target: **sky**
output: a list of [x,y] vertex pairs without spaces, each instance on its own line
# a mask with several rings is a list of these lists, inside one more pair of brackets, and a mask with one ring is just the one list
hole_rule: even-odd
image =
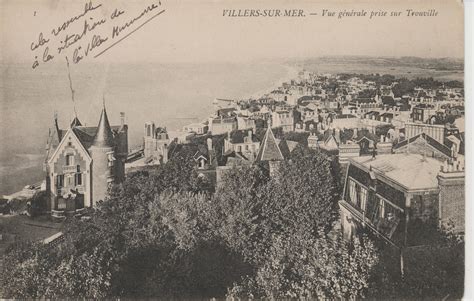
[[[95,31],[110,35],[113,25],[122,24],[138,15],[148,5],[162,3],[150,16],[159,10],[166,10],[98,58],[87,57],[88,60],[120,62],[152,62],[167,63],[219,61],[229,62],[254,61],[278,58],[302,58],[333,55],[449,57],[463,58],[464,54],[463,47],[463,7],[458,0],[389,1],[383,0],[363,1],[299,1],[277,0],[249,1],[245,0],[233,1],[150,0],[140,1],[136,0],[118,1],[92,0],[94,6],[102,4],[98,9],[89,12],[86,16],[98,20],[102,16],[108,20]],[[48,37],[52,28],[84,11],[85,0],[0,0],[1,14],[1,59],[3,63],[34,62],[34,55],[42,57],[44,46],[35,51],[30,50],[31,43],[37,41],[40,31]],[[305,17],[258,18],[242,17],[225,17],[222,12],[226,9],[303,9]],[[337,12],[343,10],[390,11],[402,11],[401,17],[349,17],[341,18],[320,16],[323,9]],[[435,9],[439,14],[435,17],[406,17],[406,9],[421,11]],[[124,10],[124,14],[113,21],[108,18],[115,8]],[[83,19],[69,26],[70,32],[78,32],[82,29]],[[143,23],[148,15],[135,24]],[[102,49],[111,42],[110,38]],[[90,41],[90,36],[82,42]],[[72,48],[68,53],[72,57]],[[308,15],[315,12],[319,15]]]

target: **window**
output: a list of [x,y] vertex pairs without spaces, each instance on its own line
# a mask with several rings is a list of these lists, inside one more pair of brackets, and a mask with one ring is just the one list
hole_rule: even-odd
[[64,175],[57,175],[56,178],[56,184],[57,188],[62,188],[64,185]]
[[353,180],[349,180],[349,195],[350,201],[354,204],[356,204],[357,200],[357,197],[356,184]]
[[67,186],[69,187],[74,186],[75,182],[74,184],[74,179],[73,175],[68,175],[67,178]]
[[82,173],[77,173],[75,176],[75,186],[80,185],[82,185]]
[[66,166],[73,166],[74,164],[74,155],[72,154],[67,154],[65,158],[66,160]]
[[361,187],[360,192],[360,208],[364,211],[366,210],[367,198],[367,189]]
[[379,208],[380,218],[384,218],[385,216],[385,201],[383,199],[379,199]]
[[113,152],[109,152],[111,153],[108,153],[108,166],[110,167],[114,166],[114,161],[116,160],[113,154]]

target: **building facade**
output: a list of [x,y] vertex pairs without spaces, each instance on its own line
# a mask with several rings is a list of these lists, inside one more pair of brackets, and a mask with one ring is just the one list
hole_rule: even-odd
[[57,118],[55,117],[53,126],[50,130],[47,145],[47,150],[44,168],[46,175],[46,189],[49,196],[48,211],[61,215],[74,212],[78,209],[86,207],[93,207],[100,201],[106,198],[107,190],[110,184],[123,181],[125,177],[125,162],[128,152],[128,127],[124,121],[124,114],[121,112],[121,126],[110,126],[105,107],[104,107],[101,114],[99,123],[97,127],[84,127],[76,117],[67,129],[59,129]]
[[148,122],[145,124],[144,143],[144,154],[145,160],[151,162],[153,161],[160,164],[166,163],[168,160],[168,149],[170,144],[170,140],[166,128],[160,127],[156,127],[154,122]]
[[346,176],[343,197],[339,202],[341,213],[341,226],[344,237],[348,239],[367,230],[399,251],[401,267],[403,274],[403,255],[406,250],[432,243],[430,239],[439,227],[451,224],[457,233],[464,233],[464,168],[462,162],[455,160],[443,162],[436,159],[416,154],[387,154],[374,157],[361,157],[349,159],[349,164]]

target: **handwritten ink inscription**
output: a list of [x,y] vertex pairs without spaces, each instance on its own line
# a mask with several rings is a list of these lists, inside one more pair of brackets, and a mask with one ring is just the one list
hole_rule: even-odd
[[[34,60],[31,69],[35,69],[42,64],[55,60],[56,57],[72,55],[72,62],[76,64],[82,61],[94,52],[101,51],[93,57],[97,57],[127,37],[147,23],[165,11],[162,7],[161,1],[150,4],[137,12],[127,11],[125,9],[115,8],[110,9],[101,3],[96,3],[90,0],[84,4],[82,11],[77,14],[67,18],[64,22],[54,27],[48,31],[42,31],[38,33],[36,38],[30,43],[30,51],[34,52]],[[110,11],[104,15],[101,10]],[[116,40],[115,42],[111,43],[112,40]]]

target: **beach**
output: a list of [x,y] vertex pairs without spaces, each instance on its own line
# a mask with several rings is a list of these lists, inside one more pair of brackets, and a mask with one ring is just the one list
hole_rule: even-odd
[[[270,92],[285,82],[297,77],[299,71],[303,69],[319,73],[388,73],[403,77],[433,77],[440,80],[462,79],[462,73],[452,72],[442,72],[411,67],[387,68],[354,63],[341,64],[319,60],[307,65],[290,63],[272,62],[241,64],[218,63],[210,64],[118,64],[93,65],[81,64],[71,71],[75,92],[75,104],[79,118],[84,125],[96,126],[104,98],[111,124],[120,124],[119,113],[125,111],[129,132],[129,148],[135,148],[142,143],[144,122],[153,121],[158,126],[165,126],[169,132],[181,130],[184,125],[205,120],[214,112],[212,103],[215,98],[241,99],[258,98]],[[27,65],[1,65],[4,80],[0,84],[5,93],[1,96],[0,138],[11,143],[2,145],[0,149],[0,194],[11,194],[20,190],[26,185],[39,182],[44,178],[42,167],[48,130],[52,124],[54,112],[58,113],[59,126],[66,129],[74,116],[66,69],[62,66],[52,66],[33,73]],[[47,77],[50,81],[43,81],[39,84],[41,77]]]
[[[293,77],[297,73],[294,68],[277,63],[245,64],[180,64],[174,65],[124,64],[97,66],[92,71],[86,63],[71,71],[75,92],[76,106],[79,118],[84,125],[96,127],[103,98],[105,98],[110,124],[119,124],[119,114],[122,110],[126,115],[126,122],[129,127],[129,148],[133,148],[142,143],[144,122],[153,121],[159,126],[165,126],[170,131],[181,130],[184,125],[206,119],[213,111],[212,101],[219,97],[237,99],[262,96]],[[9,195],[22,190],[25,185],[36,183],[42,180],[44,176],[42,168],[48,131],[53,122],[54,111],[58,113],[59,126],[66,129],[73,117],[73,106],[67,80],[67,74],[65,68],[52,68],[33,73],[27,65],[2,65],[4,95],[0,102],[1,108],[0,129],[10,128],[8,131],[0,130],[1,141],[11,141],[0,148],[0,195]],[[39,83],[41,77],[48,77],[50,81]]]

